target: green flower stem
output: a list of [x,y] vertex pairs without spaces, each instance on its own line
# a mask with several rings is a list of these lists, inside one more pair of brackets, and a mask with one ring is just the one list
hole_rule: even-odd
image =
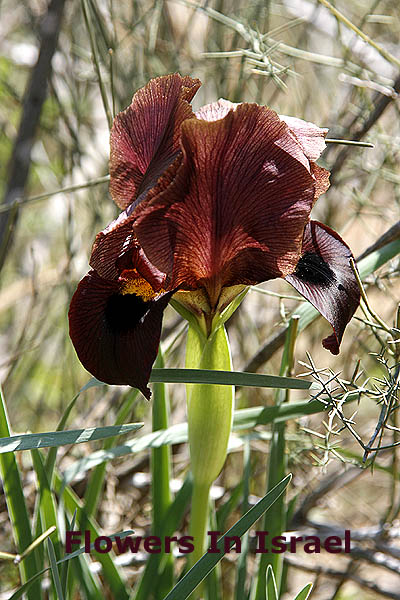
[[194,481],[192,495],[190,533],[194,540],[194,551],[190,555],[190,566],[193,566],[201,557],[205,551],[206,533],[208,529],[209,519],[209,495],[211,483],[202,484]]
[[[234,386],[229,386],[202,384],[188,384],[187,389],[187,405],[191,467],[193,478],[193,491],[190,533],[194,538],[194,551],[190,556],[190,561],[192,565],[202,556],[205,550],[205,533],[207,528],[209,491],[212,483],[220,473],[226,459],[228,443],[232,425],[234,394]],[[205,337],[199,328],[189,325],[186,355],[186,368],[192,368],[222,370],[232,370],[231,357],[229,344],[224,326],[220,325],[211,334],[209,338]]]

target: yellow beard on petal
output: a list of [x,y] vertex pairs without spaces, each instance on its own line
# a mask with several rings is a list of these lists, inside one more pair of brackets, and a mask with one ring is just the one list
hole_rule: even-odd
[[122,284],[120,295],[133,294],[140,297],[144,302],[148,302],[158,297],[165,290],[160,290],[156,293],[150,284],[150,283],[139,275],[136,270],[123,271]]

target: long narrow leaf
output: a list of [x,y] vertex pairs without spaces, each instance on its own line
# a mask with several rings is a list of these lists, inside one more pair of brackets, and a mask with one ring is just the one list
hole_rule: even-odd
[[48,432],[32,434],[24,434],[12,436],[4,438],[0,438],[0,453],[12,452],[17,451],[59,446],[89,442],[119,435],[138,430],[143,426],[143,423],[137,423],[123,425],[81,429],[56,432]]
[[[5,497],[11,522],[13,535],[15,539],[18,553],[22,554],[25,549],[32,543],[32,533],[19,470],[14,454],[11,453],[6,455],[0,455],[0,470]],[[38,568],[36,561],[35,550],[27,555],[20,565],[21,576],[24,582],[36,573]],[[7,411],[2,391],[0,386],[0,436],[5,437],[10,436],[10,429],[8,420]],[[40,585],[36,584],[29,592],[28,598],[33,600],[40,597],[41,592]]]
[[[178,531],[184,514],[190,500],[192,492],[192,482],[190,474],[184,482],[181,488],[169,507],[164,519],[163,526],[159,536],[162,539],[173,534],[176,531]],[[147,560],[146,567],[137,591],[134,596],[135,600],[147,600],[152,589],[152,585],[154,580],[157,575],[157,570],[159,566],[159,562],[156,554],[151,554]]]
[[266,600],[279,600],[276,580],[272,566],[269,564],[267,568],[266,575]]
[[270,507],[275,501],[285,490],[291,479],[290,473],[272,490],[243,516],[228,532],[218,540],[217,545],[219,553],[205,553],[201,558],[179,582],[167,596],[164,600],[185,600],[214,567],[223,557],[225,553],[224,545],[226,537],[237,536],[241,537]]
[[57,596],[58,600],[64,600],[64,596],[63,592],[59,573],[56,561],[56,557],[53,545],[49,537],[47,541],[48,545],[48,551],[50,562],[51,570],[55,587],[57,591]]
[[[102,463],[96,467],[91,476],[86,489],[84,498],[85,502],[85,513],[91,516],[95,516],[97,507],[99,502],[104,483],[106,472],[106,463]],[[114,425],[115,426],[121,426],[127,418],[134,402],[138,395],[138,390],[131,389],[118,412]],[[107,438],[104,444],[103,450],[108,450],[112,448],[119,436]]]
[[[57,528],[57,510],[56,501],[50,485],[44,465],[44,460],[40,453],[40,451],[35,449],[31,451],[33,464],[39,485],[38,502],[38,513],[37,517],[46,529],[53,527]],[[61,558],[61,549],[57,531],[54,534],[55,550],[52,543],[52,548],[56,555],[56,559]]]
[[[260,554],[255,600],[276,600],[280,597],[282,589],[282,580],[283,558],[282,554]],[[285,435],[286,423],[274,421],[272,425],[270,448],[267,470],[267,491],[274,488],[284,475],[287,469],[287,459]],[[271,537],[280,536],[286,527],[286,511],[284,494],[282,494],[264,517],[262,530],[270,531]],[[298,316],[293,316],[290,321],[280,368],[280,375],[290,375],[293,366],[294,356],[294,349],[299,320]],[[289,401],[289,390],[277,390],[275,394],[275,406],[280,407]]]
[[[104,578],[110,587],[114,597],[120,600],[128,600],[129,596],[126,587],[123,574],[113,560],[113,552],[108,553],[96,553],[97,560],[102,564]],[[55,474],[55,488],[58,493],[62,492],[63,500],[68,511],[72,514],[77,510],[77,521],[80,527],[82,518],[83,505],[71,488],[68,487],[57,472]],[[86,516],[84,517],[86,529],[90,531],[90,534],[93,539],[99,536],[98,526],[93,519]]]
[[307,600],[309,597],[311,593],[313,585],[312,583],[309,583],[297,594],[294,600]]
[[[247,600],[246,584],[247,566],[247,562],[249,547],[249,533],[248,531],[243,535],[242,551],[239,556],[236,577],[235,596],[235,600]],[[246,441],[244,446],[243,457],[244,468],[243,479],[243,486],[242,515],[247,512],[249,504],[249,494],[251,470],[251,458],[250,445],[249,441]]]
[[[41,576],[49,571],[51,567],[48,567],[38,572],[15,592],[9,597],[9,600],[19,600],[23,595],[23,594],[27,593],[33,584],[38,582]],[[56,562],[56,565],[59,565],[71,560],[81,555],[86,551],[84,547],[77,550],[72,553],[65,555],[63,558]],[[121,540],[125,537],[134,533],[131,529],[127,531],[110,535],[110,539],[114,540],[118,536]],[[90,548],[91,550],[94,548],[94,544],[91,544]],[[36,598],[36,600],[41,597],[41,592]]]
[[[88,456],[77,461],[68,467],[64,473],[64,482],[70,482],[76,477],[102,463],[127,454],[140,452],[150,447],[159,447],[166,444],[177,444],[187,442],[187,423],[172,425],[169,429],[150,433],[133,440],[129,440],[125,444],[106,451],[101,450],[93,453]],[[249,429],[257,425],[270,423],[274,421],[279,422],[325,411],[327,407],[325,403],[316,400],[309,402],[298,402],[278,407],[255,407],[239,410],[234,412],[233,430]],[[347,402],[356,400],[360,395],[356,392],[347,398]]]
[[[57,427],[56,431],[64,431],[66,423],[71,412],[81,394],[87,390],[93,387],[103,386],[104,384],[100,382],[95,378],[91,378],[79,391],[74,397],[68,405],[64,412],[60,421]],[[49,481],[52,481],[54,467],[56,462],[57,452],[57,446],[52,446],[49,451],[46,460],[46,470]]]
[[214,384],[254,387],[312,390],[320,390],[321,386],[317,383],[305,381],[301,379],[234,371],[224,371],[200,369],[162,369],[154,368],[151,373],[150,382],[202,384]]

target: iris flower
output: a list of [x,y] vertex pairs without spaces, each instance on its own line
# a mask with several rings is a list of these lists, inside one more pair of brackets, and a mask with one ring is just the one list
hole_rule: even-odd
[[129,107],[115,117],[111,132],[110,195],[122,211],[118,218],[96,236],[90,260],[91,271],[81,280],[72,299],[69,314],[71,338],[79,358],[87,370],[99,379],[110,384],[127,384],[138,388],[149,399],[148,381],[159,344],[163,313],[172,296],[198,317],[208,335],[214,318],[245,286],[283,277],[329,321],[334,332],[321,342],[325,348],[337,355],[344,330],[359,304],[359,290],[350,264],[351,250],[338,234],[324,224],[309,219],[316,199],[327,190],[329,173],[315,163],[325,147],[326,130],[299,119],[278,115],[270,108],[252,103],[235,104],[222,99],[193,112],[190,103],[201,84],[199,80],[174,74],[152,80],[135,94]]

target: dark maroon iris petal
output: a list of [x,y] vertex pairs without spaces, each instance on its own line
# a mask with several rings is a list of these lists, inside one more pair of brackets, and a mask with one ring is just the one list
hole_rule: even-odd
[[105,307],[105,321],[107,325],[115,334],[119,334],[130,331],[134,331],[137,326],[150,309],[150,303],[144,301],[141,297],[134,294],[121,294],[117,293],[110,296]]
[[172,294],[167,293],[155,300],[147,302],[135,294],[121,294],[121,283],[117,281],[109,281],[100,277],[95,271],[91,271],[81,281],[72,299],[69,312],[70,336],[78,356],[84,367],[98,379],[109,384],[136,386],[149,400],[151,392],[147,386],[152,367],[157,354],[160,337],[163,312]]
[[135,94],[131,104],[127,109],[116,116],[113,123],[110,140],[111,149],[110,160],[110,192],[117,205],[122,209],[133,208],[155,183],[164,170],[169,166],[180,152],[179,142],[181,125],[184,120],[193,117],[192,109],[189,104],[201,84],[199,80],[174,74],[153,79]]
[[338,234],[328,227],[316,221],[311,221],[305,228],[302,251],[302,255],[294,272],[284,278],[300,293],[326,318],[335,332],[323,340],[323,346],[334,354],[338,354],[340,344],[345,328],[360,303],[360,294],[356,279],[350,265],[351,251],[347,245]]

